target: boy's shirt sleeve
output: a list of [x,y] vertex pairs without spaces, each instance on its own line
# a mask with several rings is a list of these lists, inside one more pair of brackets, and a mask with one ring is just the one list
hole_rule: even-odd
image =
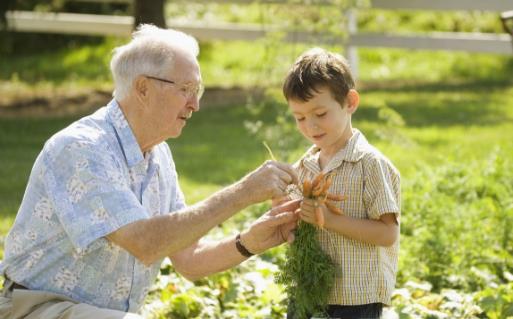
[[367,162],[365,169],[364,184],[364,192],[363,197],[368,216],[372,219],[379,219],[381,215],[388,213],[395,213],[398,220],[400,213],[400,175],[397,169],[385,158],[373,156],[363,160]]

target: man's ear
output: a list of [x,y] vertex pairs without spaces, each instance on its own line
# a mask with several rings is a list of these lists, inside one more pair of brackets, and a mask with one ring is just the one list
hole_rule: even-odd
[[149,95],[149,82],[147,78],[144,76],[140,75],[139,74],[134,81],[133,88],[135,94],[137,98],[142,105],[146,105],[148,101]]
[[355,89],[350,89],[347,95],[347,109],[350,114],[353,114],[357,109],[358,108],[360,99],[359,94]]

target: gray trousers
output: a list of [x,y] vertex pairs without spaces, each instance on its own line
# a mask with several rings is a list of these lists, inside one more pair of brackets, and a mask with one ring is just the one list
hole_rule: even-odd
[[0,295],[0,319],[92,319],[143,319],[143,317],[135,314],[122,312],[116,310],[104,309],[83,303],[79,303],[65,296],[48,292],[22,289],[12,289],[13,283],[6,279],[4,285],[4,289]]

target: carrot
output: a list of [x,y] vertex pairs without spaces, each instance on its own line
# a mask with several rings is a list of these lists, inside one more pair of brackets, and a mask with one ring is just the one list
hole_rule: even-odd
[[328,199],[334,201],[342,201],[347,200],[347,196],[343,195],[334,194],[330,193],[328,193],[326,197]]
[[321,172],[322,173],[320,173],[313,179],[312,184],[312,188],[315,189],[315,188],[324,177],[325,174]]
[[333,204],[329,202],[325,202],[325,204],[328,209],[328,210],[337,215],[343,215],[343,211],[337,207]]
[[323,178],[315,187],[312,192],[312,196],[315,197],[317,197],[321,195],[324,188],[324,186],[326,182]]
[[323,228],[324,224],[324,216],[322,210],[323,209],[319,206],[315,208],[316,219],[317,223],[320,228]]
[[312,185],[311,181],[307,180],[304,180],[303,185],[303,195],[306,199],[307,198],[311,196],[312,187]]

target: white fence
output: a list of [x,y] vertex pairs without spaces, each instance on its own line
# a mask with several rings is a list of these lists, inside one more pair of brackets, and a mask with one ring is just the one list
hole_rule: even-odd
[[[447,50],[501,54],[513,54],[512,40],[510,34],[474,33],[438,33],[399,35],[384,33],[360,33],[356,27],[356,20],[357,10],[349,12],[349,28],[350,33],[348,39],[339,39],[306,32],[290,32],[286,34],[285,41],[327,43],[331,44],[343,41],[348,49],[347,55],[357,74],[357,47],[377,47],[434,50]],[[26,32],[61,33],[71,34],[128,36],[132,30],[133,18],[126,16],[115,16],[63,13],[44,13],[21,11],[14,11],[7,14],[8,23],[15,31]],[[513,9],[513,0],[371,0],[373,8],[392,10],[398,9],[415,10],[440,10],[444,11],[459,10],[480,10],[496,12],[498,20],[500,12]],[[273,31],[272,27],[259,25],[187,23],[178,23],[169,19],[167,25],[190,34],[201,40],[246,40],[250,41],[264,37],[268,32]],[[228,3],[250,3],[252,0],[216,0],[207,2]],[[86,2],[112,2],[129,3],[131,0],[72,0]],[[278,3],[282,2],[269,0],[259,2],[272,3]]]

